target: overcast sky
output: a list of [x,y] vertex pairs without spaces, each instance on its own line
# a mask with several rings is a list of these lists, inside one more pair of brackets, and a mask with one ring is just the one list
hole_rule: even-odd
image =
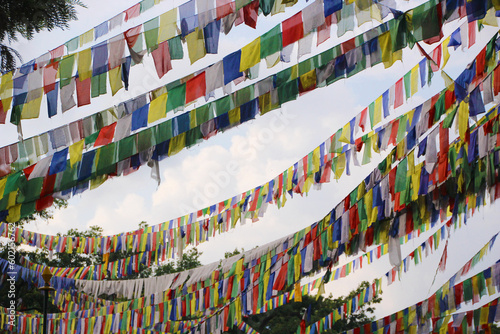
[[[317,89],[275,111],[220,134],[198,145],[160,162],[162,183],[159,187],[149,176],[150,171],[146,166],[133,174],[108,181],[100,187],[71,199],[67,209],[56,212],[54,219],[48,224],[40,222],[28,225],[27,229],[47,234],[64,233],[70,228],[85,229],[93,225],[103,226],[105,235],[137,229],[138,222],[145,221],[152,225],[189,213],[189,208],[198,209],[226,199],[269,181],[312,150],[346,123],[418,63],[421,57],[416,49],[404,51],[404,60],[386,70],[380,65],[324,88]],[[374,155],[373,163],[363,167],[353,167],[351,176],[343,176],[340,181],[323,185],[321,190],[312,190],[307,197],[294,196],[282,210],[270,205],[264,218],[256,223],[247,223],[200,246],[203,264],[222,259],[224,252],[240,248],[249,249],[302,229],[321,218],[367,176],[384,156]],[[469,220],[467,226],[452,234],[448,251],[449,260],[447,271],[439,274],[433,287],[431,283],[443,247],[404,276],[402,281],[384,288],[383,303],[377,308],[377,316],[383,316],[413,304],[427,297],[450,277],[500,229],[497,217],[500,207],[496,204],[482,210]],[[127,93],[122,90],[114,97],[107,96],[93,99],[90,106],[71,110],[48,121],[44,108],[39,119],[23,121],[23,129],[26,137],[48,130],[90,114],[191,73],[220,59],[219,55],[211,55],[189,67],[183,62],[173,61],[173,70],[158,81],[151,58],[147,55],[143,63],[134,67],[131,74],[131,91]],[[108,1],[84,0],[88,8],[78,10],[79,20],[71,23],[70,30],[39,33],[30,43],[22,41],[14,45],[28,61],[86,31],[134,4],[136,0]],[[266,18],[260,16],[256,30],[243,25],[237,27],[226,36],[221,36],[220,55],[237,50],[284,19],[290,17],[306,4],[301,0],[300,4],[281,14]],[[391,268],[387,256],[349,278],[330,284],[327,289],[337,295],[346,293],[364,279],[371,281]],[[469,50],[450,50],[453,56],[445,69],[454,79],[494,34],[495,28],[487,27],[479,33],[476,45]],[[392,117],[408,111],[443,88],[442,78],[436,73],[432,86],[421,91],[391,115]],[[165,1],[158,6],[109,34],[107,38],[178,5],[184,1]],[[353,32],[337,39],[334,28],[330,39],[312,52],[320,52],[352,37]],[[14,142],[17,136],[14,125],[2,125],[2,145]],[[495,247],[485,261],[478,265],[476,272],[489,266],[497,260],[500,248]],[[403,247],[403,256],[423,242],[434,230]],[[261,75],[276,72],[293,64],[297,56],[288,64],[280,64],[269,71],[264,68],[266,63],[261,63]],[[446,35],[459,26],[456,22],[445,28]],[[413,7],[422,1],[407,1],[404,6]],[[368,23],[355,33],[372,28],[372,24]]]

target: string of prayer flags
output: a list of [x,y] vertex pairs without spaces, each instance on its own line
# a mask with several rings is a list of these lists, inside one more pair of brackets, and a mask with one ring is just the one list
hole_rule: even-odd
[[[195,138],[186,137],[190,140],[188,141],[187,141],[183,138],[178,138],[182,140],[176,141],[172,141],[170,146],[172,145],[172,148],[176,148],[173,150],[171,150],[170,147],[165,147],[163,151],[158,151],[162,146],[159,147],[157,146],[158,155],[157,153],[157,159],[162,159],[162,156],[166,155],[170,152],[177,152],[180,148],[184,147],[182,145],[187,146],[191,145],[197,142]],[[138,108],[140,109],[135,111],[132,116],[135,121],[132,130],[147,126],[147,112],[146,108]],[[221,121],[217,123],[220,129],[221,126],[225,126],[226,123],[222,121],[225,118],[218,117]],[[171,135],[166,136],[168,137],[163,136],[158,140],[157,141],[157,142],[161,142],[165,140],[165,139],[169,139]],[[189,130],[189,126],[190,122],[186,119],[186,121],[184,121],[180,124],[187,124],[188,126],[184,128],[187,130]],[[168,122],[161,126],[165,125],[169,127],[175,123],[171,122],[171,123]],[[336,172],[337,176],[338,176],[343,173],[339,169],[339,172]],[[245,121],[248,119],[244,118],[240,118],[240,123],[241,121]],[[370,106],[370,117],[372,114],[371,110],[375,109]],[[322,76],[317,76],[317,80],[318,80],[322,79]],[[183,115],[179,117],[191,117],[188,115]],[[167,111],[168,109],[169,101],[167,98]],[[156,132],[160,134],[164,132],[160,130]],[[119,155],[126,159],[127,157],[128,156]],[[79,188],[78,192],[81,192],[83,188]],[[86,179],[80,178],[78,180],[82,181]],[[130,153],[128,154],[134,154],[133,151],[129,151]],[[200,121],[204,119],[200,117],[196,117],[200,119]],[[77,139],[81,138],[81,134],[80,132],[79,138],[77,136]],[[279,107],[279,104],[278,104],[273,107]],[[216,104],[218,107],[219,103],[218,102],[214,104]],[[189,131],[191,131],[195,131],[195,129],[193,129]],[[255,84],[260,86],[260,83]],[[343,165],[339,164],[338,163],[339,167]],[[259,108],[261,104],[262,103],[259,103]],[[327,79],[327,85],[329,81]],[[148,129],[149,132],[152,129]],[[205,120],[210,121],[205,118]],[[277,76],[279,77],[280,73]],[[342,163],[342,161],[338,162]],[[298,94],[298,92],[295,93]],[[239,73],[241,72],[236,72]],[[199,137],[199,132],[198,135]],[[94,141],[93,139],[92,142]],[[166,153],[161,153],[164,152]],[[28,211],[23,211],[26,212]]]
[[[401,162],[398,166],[398,169],[401,168]],[[489,121],[488,121],[489,123],[492,119],[489,117],[488,116]],[[419,170],[424,171],[424,169],[423,168],[419,168]],[[371,215],[364,215],[364,217],[368,217]],[[451,205],[448,201],[446,204],[447,205]],[[481,189],[480,188],[476,186],[477,190]],[[405,217],[409,217],[406,213],[403,214],[407,216]],[[385,178],[381,181],[387,180],[387,178]],[[413,218],[409,221],[414,221],[414,218]],[[472,133],[474,134],[473,135],[477,133],[477,131]],[[371,193],[369,192],[368,192],[366,196],[369,196],[367,195]],[[4,232],[5,231],[8,229],[4,228]],[[444,236],[444,233],[442,233],[441,236]],[[397,174],[397,169],[394,169],[396,172]],[[436,191],[441,191],[438,189],[436,189]],[[369,207],[371,207],[371,205],[366,206]],[[455,215],[458,212],[454,212]],[[337,275],[334,275],[334,277],[337,277]],[[448,177],[450,174],[451,173],[448,173]],[[388,175],[393,175],[389,173]],[[453,158],[451,155],[450,158]],[[400,232],[401,233],[403,230],[400,231]],[[481,129],[482,127],[478,128]],[[16,234],[18,234],[17,231]],[[376,189],[378,188],[373,188]],[[429,195],[431,194],[426,194]]]
[[[331,54],[327,53],[322,54],[315,57],[318,61],[315,60],[314,63],[321,65],[316,70],[317,74],[317,78],[318,84],[328,78],[327,85],[339,79],[337,77],[332,80],[328,75],[323,75],[324,71],[318,72],[323,65],[331,59]],[[205,96],[208,92],[208,88],[215,88],[223,86],[222,82],[216,84],[209,79],[214,76],[208,74],[213,74],[218,73],[217,75],[221,82],[222,81],[220,67],[215,65],[208,68],[205,75],[206,81],[206,89]],[[88,92],[90,84],[88,81],[84,81],[84,83],[77,83],[78,104],[84,105],[90,103],[90,97]],[[97,79],[92,78],[91,93],[92,96],[98,96],[106,92],[105,76],[102,74],[97,77]],[[49,114],[50,116],[54,115],[57,111],[57,92],[50,92],[50,97],[48,101],[49,109]],[[111,76],[110,74],[110,81],[113,83],[112,88],[112,92],[116,94],[116,90],[123,86],[119,81],[119,71],[115,69]],[[84,65],[79,61],[79,67],[78,69],[79,73],[85,72],[91,73],[90,65],[91,57],[90,52],[85,56],[87,60],[86,63],[88,65]],[[134,36],[138,36],[136,31],[138,27],[127,30],[125,36],[132,47],[136,43],[134,37]],[[124,82],[125,86],[127,86],[128,78],[128,68],[130,65],[130,58],[126,58],[129,60],[122,65],[122,79]],[[379,114],[380,109],[379,108],[380,104],[376,104],[376,109],[370,107],[370,120],[378,122],[380,113]],[[242,74],[238,70],[238,64],[233,60],[234,68],[234,73],[235,75],[231,78],[238,79]],[[230,66],[226,66],[225,77],[231,77],[231,73]],[[102,115],[102,120],[108,120],[113,121],[117,116],[107,117],[106,115]],[[382,101],[384,101],[384,116],[386,115],[387,109],[387,97]],[[303,87],[302,90],[308,91],[314,88],[313,84],[309,84],[310,86]],[[304,86],[303,82],[306,77],[305,73],[300,79],[302,81],[298,84]],[[68,104],[66,109],[72,106],[71,100],[71,95],[68,95],[70,104]],[[300,65],[305,64],[310,64],[311,58],[301,63]],[[95,122],[94,119],[99,116],[96,114],[88,118],[92,118],[91,122]],[[129,111],[125,113],[119,113],[118,116],[129,115],[130,111]],[[383,27],[379,27],[373,30],[376,31],[383,31]],[[106,126],[110,124],[102,123],[100,120],[97,124],[102,124],[102,126]],[[183,103],[179,101],[176,106],[182,107]],[[89,76],[80,76],[80,80],[86,80],[85,78]],[[281,38],[276,39],[274,36],[271,38],[280,42]],[[278,26],[270,32],[274,31],[278,28],[277,32],[279,33],[279,26]],[[361,43],[359,46],[363,49],[365,44]],[[182,89],[182,86],[178,86],[173,88],[174,90],[178,88]],[[108,113],[110,111],[106,110],[99,114]],[[36,137],[33,137],[27,140],[36,140]],[[166,64],[164,70],[168,69],[168,64]],[[410,82],[405,87],[409,89]],[[145,96],[143,95],[138,98],[140,100]],[[173,50],[172,49],[169,42],[169,50]],[[377,63],[372,62],[371,67]],[[307,73],[310,75],[314,74],[314,72]],[[176,95],[170,94],[171,98]],[[265,41],[264,34],[262,41]],[[332,48],[332,52],[333,51],[338,49]],[[132,103],[132,101],[129,101],[125,103]],[[123,38],[120,42],[124,43]],[[100,130],[96,127],[96,131]],[[396,95],[397,100],[399,95]],[[188,80],[189,76],[185,79]],[[71,143],[66,144],[69,146]],[[358,41],[361,39],[355,39]],[[217,67],[219,69],[217,73]],[[80,57],[79,59],[84,59]],[[153,91],[153,96],[155,95]],[[282,94],[283,98],[285,96]],[[170,101],[167,102],[170,104]],[[409,96],[407,93],[407,97]],[[54,100],[54,96],[56,97]],[[19,150],[21,151],[21,147]],[[262,57],[262,50],[261,55]],[[221,65],[220,63],[217,64]]]
[[[335,167],[338,167],[338,164],[335,164]],[[327,142],[329,146],[330,146],[330,143]],[[342,155],[338,158],[340,158],[344,155]],[[333,148],[335,145],[332,145]],[[337,160],[335,161],[339,161],[341,160]],[[278,184],[278,182],[275,183]],[[256,203],[255,200],[254,202]]]
[[[490,248],[496,237],[493,237],[461,270],[456,274],[460,276],[466,274],[479,259],[478,257],[484,256],[485,252],[482,250],[486,250]],[[492,269],[488,269],[484,272],[479,274],[468,280],[472,281],[475,286],[483,284],[484,280],[488,278],[490,274],[484,274],[491,272]],[[377,287],[373,287],[372,292],[362,294],[366,299],[357,298],[358,302],[356,305],[358,306],[364,302],[370,299],[371,293],[375,291],[379,291]],[[497,286],[497,291],[500,287],[500,281],[496,283],[490,281],[490,283],[485,285],[492,288],[488,288],[488,291],[490,294],[495,293],[494,286]],[[311,290],[311,286],[315,286],[314,282],[313,284],[309,284],[302,289],[300,293],[307,293]],[[453,294],[460,297],[458,300],[465,301],[472,299],[472,297],[461,297],[458,293]],[[442,308],[440,310],[441,314],[446,310]],[[481,288],[476,291],[481,291],[485,288]],[[464,291],[461,287],[459,291]],[[269,310],[269,305],[265,307]],[[432,313],[433,311],[430,307],[429,309]],[[347,309],[348,313],[351,308],[350,308]],[[456,304],[460,305],[461,301]],[[492,287],[491,283],[495,284]],[[433,312],[433,316],[436,315]],[[354,313],[354,308],[352,310]],[[458,286],[460,286],[461,282]]]
[[[178,36],[163,41],[159,36],[161,29],[161,21],[157,18],[129,30],[124,34],[129,47],[129,52],[135,64],[141,62],[143,55],[142,47],[143,35],[146,42],[146,49],[153,50],[153,56],[157,72],[160,78],[172,67],[171,60],[179,58],[173,54],[176,48],[172,47]],[[113,95],[124,86],[128,87],[128,81],[121,84],[118,70],[114,69],[128,56],[123,54],[123,43],[116,42],[122,38],[118,36],[92,47],[93,56],[91,61],[92,71],[91,76],[94,84],[91,97],[96,97],[106,92],[104,73],[114,71],[108,75]],[[216,52],[218,38],[213,35],[221,32],[214,20],[205,27],[198,27],[197,14],[188,15],[183,11],[195,12],[194,0],[179,6],[181,13],[181,27],[182,33],[186,40],[191,64],[207,54]],[[291,44],[309,38],[313,35],[304,34],[304,28],[308,30],[324,22],[324,11],[320,10],[321,1],[315,1],[305,9],[306,17],[302,11],[282,23],[282,46],[274,53],[270,53],[266,57],[274,57],[275,61],[270,61],[274,65],[279,59],[276,52]],[[394,29],[388,29],[379,36],[378,40],[382,53],[381,59],[386,67],[401,59],[401,49],[405,47],[408,39],[404,35],[412,32],[418,42],[433,33],[440,37],[442,20],[439,20],[438,29],[433,29],[425,35],[420,36],[416,33],[397,28],[407,16],[402,15],[390,21]],[[37,117],[40,104],[38,100],[32,103],[24,98],[25,89],[14,90],[12,97],[16,96],[11,118],[13,123],[17,124],[20,119],[29,119]],[[241,70],[248,69],[264,58],[257,58],[260,43],[256,40],[247,47],[253,51],[249,55],[245,52],[240,54],[241,60],[234,59],[233,64],[241,64],[238,72],[231,73],[224,73],[225,83],[241,77]],[[338,75],[348,72],[356,73],[364,68],[366,62],[358,62],[353,68],[349,66],[343,69],[337,65],[335,71]],[[412,10],[425,16],[429,13],[437,13],[435,4],[430,5],[424,4]],[[65,66],[67,74],[61,76],[60,83],[62,88],[72,75],[76,76],[76,70]],[[422,30],[423,21],[418,20],[412,22],[411,28],[416,31]],[[138,6],[130,7],[129,16],[137,12]],[[438,57],[438,62],[441,57],[441,48],[432,55]],[[56,61],[66,62],[77,53]],[[79,77],[84,80],[89,76],[79,71]],[[20,118],[20,112],[22,108],[27,109],[24,116]],[[69,110],[73,103],[67,104],[62,110]],[[78,52],[78,56],[85,55],[86,50]],[[245,8],[255,6],[251,1]],[[379,51],[376,49],[370,48],[370,53]],[[45,67],[38,67],[38,71],[44,71]],[[166,53],[167,43],[170,49]],[[308,21],[303,22],[303,15]],[[394,38],[398,43],[391,43]],[[351,50],[345,48],[344,53]],[[380,5],[374,3],[371,7]],[[51,117],[55,111],[50,112]],[[89,64],[85,61],[81,64]],[[29,73],[24,76],[33,75]],[[2,106],[5,113],[6,108]]]

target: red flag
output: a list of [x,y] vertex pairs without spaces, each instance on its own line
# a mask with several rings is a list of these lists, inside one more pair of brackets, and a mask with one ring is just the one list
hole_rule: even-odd
[[397,108],[403,104],[403,79],[400,79],[400,80],[396,82],[395,89],[395,95],[394,108]]
[[282,34],[283,48],[299,40],[304,37],[304,34],[302,18],[302,12],[298,12],[298,13],[286,20],[282,22]]
[[476,36],[476,21],[472,21],[468,23],[468,37],[469,41],[468,46],[469,48],[475,44]]
[[392,144],[395,146],[397,145],[396,140],[399,127],[399,121],[397,118],[392,124],[391,132],[388,144]]
[[305,334],[306,327],[306,323],[304,319],[302,319],[300,323],[300,334]]
[[203,72],[196,76],[190,79],[186,82],[186,104],[193,101],[199,97],[205,96],[206,92],[205,70]]
[[112,124],[102,128],[100,131],[98,136],[94,144],[94,148],[95,147],[103,145],[106,145],[112,142],[114,135],[116,126],[116,122]]
[[481,78],[483,74],[485,67],[485,60],[486,52],[486,48],[487,47],[483,48],[479,54],[476,59],[476,74],[477,78]]
[[217,19],[219,20],[224,17],[234,12],[235,10],[235,2],[228,0],[216,0],[216,9]]
[[365,131],[365,127],[367,118],[367,108],[366,108],[361,112],[359,120],[359,126],[362,130],[363,132]]
[[244,22],[246,25],[251,27],[255,29],[256,27],[258,15],[259,6],[259,2],[258,0],[254,0],[249,4],[247,6],[243,7],[244,18]]
[[82,81],[78,80],[77,78],[76,82],[77,102],[79,107],[90,104],[91,102],[91,78],[88,78]]
[[152,53],[153,58],[155,65],[156,70],[159,78],[162,78],[166,73],[172,69],[171,60],[168,43],[167,41],[166,41],[159,44],[157,49],[155,49]]
[[434,49],[432,56],[431,68],[434,73],[440,69],[442,54],[442,47],[438,47]]
[[0,124],[5,124],[5,123],[7,112],[5,111],[4,110],[2,101],[0,99]]
[[58,71],[59,62],[55,62],[46,66],[43,71],[44,91],[45,95],[46,94],[54,89],[55,89],[55,84]]
[[53,197],[51,196],[45,196],[47,197],[43,197],[37,200],[36,201],[36,209],[37,211],[41,211],[48,208],[52,206],[53,202]]
[[124,11],[125,13],[125,22],[126,22],[131,19],[139,16],[140,12],[140,3],[137,4]]
[[447,252],[448,240],[447,240],[445,245],[441,259],[439,263],[438,269],[443,272],[444,272],[446,268],[447,256]]
[[497,66],[494,71],[493,76],[493,83],[494,95],[498,95],[500,92],[500,66]]
[[142,25],[138,25],[138,26],[131,28],[124,32],[124,36],[127,42],[128,47],[131,48],[134,46],[138,39],[139,35],[141,32]]
[[62,57],[64,54],[64,45],[62,45],[50,51],[51,57],[51,59],[58,58]]

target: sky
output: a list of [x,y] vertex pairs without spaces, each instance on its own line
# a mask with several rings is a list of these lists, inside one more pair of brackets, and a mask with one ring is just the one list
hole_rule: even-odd
[[[39,221],[28,225],[26,229],[48,234],[65,233],[70,227],[83,230],[95,224],[103,227],[105,235],[119,233],[136,229],[141,221],[154,225],[221,201],[269,181],[305,155],[334,133],[379,96],[423,58],[416,49],[404,51],[404,59],[387,70],[380,65],[324,88],[316,89],[277,110],[225,132],[160,162],[161,182],[159,186],[150,176],[150,169],[144,165],[137,173],[109,180],[100,187],[70,199],[66,209],[54,212],[54,219],[47,223]],[[294,196],[280,211],[274,206],[269,207],[264,217],[254,224],[248,220],[242,225],[199,246],[202,263],[209,263],[224,257],[225,252],[243,248],[248,250],[299,230],[322,218],[373,170],[384,156],[375,154],[372,163],[362,167],[353,167],[351,176],[343,175],[341,179],[322,185],[321,190],[312,189],[306,197]],[[500,206],[496,203],[482,209],[471,218],[463,228],[451,234],[448,247],[448,263],[446,272],[438,274],[432,286],[432,280],[441,256],[443,245],[421,265],[414,267],[398,281],[388,287],[384,286],[383,302],[377,307],[376,316],[384,316],[428,297],[448,279],[500,229],[497,217]],[[243,25],[236,27],[226,36],[221,36],[219,55],[210,55],[191,66],[188,62],[173,62],[173,70],[159,80],[156,74],[152,58],[146,55],[143,62],[132,69],[130,91],[93,99],[90,106],[72,109],[49,120],[42,110],[40,119],[23,121],[23,133],[28,137],[75,120],[175,80],[217,61],[224,55],[240,48],[305,6],[305,1],[299,0],[299,4],[278,15],[268,17],[260,16],[255,30]],[[62,44],[135,4],[137,0],[107,1],[85,0],[86,8],[77,9],[79,20],[71,23],[69,30],[38,33],[30,42],[21,40],[13,45],[22,55],[24,61],[28,61]],[[326,290],[336,296],[346,294],[362,280],[373,280],[391,269],[386,257],[346,278],[329,284]],[[487,27],[478,34],[476,45],[469,49],[452,51],[450,60],[444,70],[454,79],[494,34],[495,28]],[[436,73],[432,85],[422,90],[391,114],[391,118],[408,111],[444,88],[442,79]],[[106,36],[108,38],[185,2],[164,0],[161,4]],[[340,43],[363,31],[373,27],[373,23],[368,23],[337,39],[334,29],[329,40],[313,50],[315,54]],[[17,135],[14,125],[2,125],[1,146],[16,141]],[[497,245],[476,268],[475,273],[488,267],[498,260],[500,249]],[[295,51],[290,64],[281,63],[269,70],[261,62],[259,78],[293,65],[297,58]],[[403,246],[403,258],[436,230],[432,230]],[[455,22],[444,28],[445,36],[458,27],[459,23]],[[402,3],[403,8],[411,8],[422,2],[413,0]],[[342,258],[341,263],[352,260]]]

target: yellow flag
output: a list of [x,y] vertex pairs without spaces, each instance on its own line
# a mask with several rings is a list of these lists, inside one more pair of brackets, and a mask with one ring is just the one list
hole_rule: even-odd
[[233,109],[228,112],[229,120],[230,124],[232,125],[236,125],[240,123],[240,107],[236,107],[238,108]]
[[345,154],[340,154],[337,158],[337,162],[335,172],[334,170],[335,177],[336,179],[340,179],[341,175],[342,175],[345,168],[346,163],[346,159]]
[[312,158],[313,168],[313,172],[315,173],[319,171],[320,167],[320,148],[318,147],[316,147],[313,152]]
[[235,300],[235,307],[236,311],[235,313],[236,319],[238,324],[242,322],[242,311],[241,298],[238,296]]
[[357,201],[358,200],[360,200],[365,194],[366,187],[364,182],[362,182],[358,187]]
[[300,282],[296,282],[298,283],[295,283],[294,292],[294,301],[297,302],[302,302],[302,292],[300,288]]
[[1,77],[0,92],[0,99],[3,106],[4,113],[5,112],[10,109],[10,107],[12,99],[12,91],[13,87],[12,74],[14,72],[8,72]]
[[343,127],[341,135],[339,139],[339,141],[350,144],[351,131],[350,128],[350,123],[348,123]]
[[161,15],[160,16],[159,39],[159,43],[170,39],[177,35],[177,9],[175,8]]
[[194,109],[190,111],[190,129],[192,129],[196,127],[198,125],[196,115],[196,109]]
[[301,84],[303,89],[308,89],[312,87],[316,84],[316,71],[314,70],[312,70],[300,76],[300,78]]
[[244,71],[249,68],[253,67],[255,65],[260,62],[260,51],[261,47],[260,42],[260,37],[259,37],[253,41],[245,46],[241,49],[240,72]]
[[486,14],[482,21],[483,24],[486,25],[497,27],[498,27],[497,19],[495,14],[496,12],[495,7],[494,9],[493,7],[489,9]]
[[13,191],[8,194],[8,199],[7,208],[14,207],[12,206],[16,205],[16,200],[18,192],[17,190],[15,191]]
[[97,188],[100,186],[107,180],[108,176],[109,175],[105,174],[103,175],[97,176],[94,178],[90,180],[90,189],[92,190]]
[[[81,46],[88,43],[92,42],[94,38],[94,30],[93,28],[81,35],[80,36],[80,46]],[[90,52],[90,49],[89,50]]]
[[298,65],[296,64],[291,67],[291,72],[289,81],[290,80],[295,80],[298,76]]
[[[21,114],[21,119],[34,119],[39,117],[40,108],[42,99],[42,96],[39,97],[26,103],[23,107]],[[43,91],[43,87],[38,90]]]
[[69,147],[70,163],[71,167],[73,167],[77,162],[81,160],[82,156],[82,153],[84,145],[85,140],[83,139],[73,144]]
[[164,93],[152,101],[151,102],[148,117],[148,124],[152,123],[166,116],[166,106],[168,93]]
[[206,53],[204,42],[203,32],[201,29],[195,28],[196,30],[186,36],[186,40],[188,49],[189,56],[191,64],[204,57]]
[[113,96],[122,88],[123,88],[123,84],[121,78],[121,65],[119,66],[114,68],[110,70],[109,71],[109,80],[112,93],[112,97]]
[[394,62],[394,54],[392,51],[392,41],[391,36],[389,31],[387,31],[379,36],[379,42],[382,53],[382,61],[384,64],[385,68],[391,67]]
[[287,183],[286,190],[288,191],[292,189],[293,175],[294,170],[293,166],[289,168],[287,172]]
[[382,104],[383,98],[384,97],[380,96],[375,100],[374,106],[374,110],[373,125],[375,125],[381,122],[382,114]]
[[8,209],[10,210],[8,210],[7,222],[12,223],[19,221],[21,217],[21,204],[18,204]]
[[243,267],[244,259],[243,257],[237,261],[235,271],[235,276],[239,281],[243,275]]
[[92,76],[91,63],[91,49],[86,49],[78,53],[78,70],[79,80],[82,81],[91,77]]
[[465,135],[468,128],[469,118],[469,108],[468,104],[463,101],[461,101],[459,106],[458,113],[458,118],[459,134],[461,139],[463,140],[465,139]]
[[[302,261],[301,254],[302,253],[298,252],[297,253],[294,257],[294,277],[295,281],[299,281],[301,273],[301,267]],[[299,287],[300,289],[300,284]]]
[[417,65],[411,69],[411,96],[418,92],[418,81],[419,69],[419,65]]
[[316,298],[317,301],[321,295],[322,296],[325,293],[324,282],[322,279],[319,287],[318,290],[318,292]]
[[170,141],[168,156],[176,154],[182,150],[185,146],[186,133],[182,133],[177,136],[172,138]]
[[449,52],[448,47],[447,47],[450,41],[451,37],[451,35],[444,40],[442,44],[443,62],[442,69],[444,68],[448,61],[450,56]]
[[0,201],[3,198],[6,184],[7,178],[2,178],[4,179],[0,179]]
[[488,324],[489,311],[489,307],[482,307],[480,310],[480,319],[479,323],[481,327],[482,326]]

